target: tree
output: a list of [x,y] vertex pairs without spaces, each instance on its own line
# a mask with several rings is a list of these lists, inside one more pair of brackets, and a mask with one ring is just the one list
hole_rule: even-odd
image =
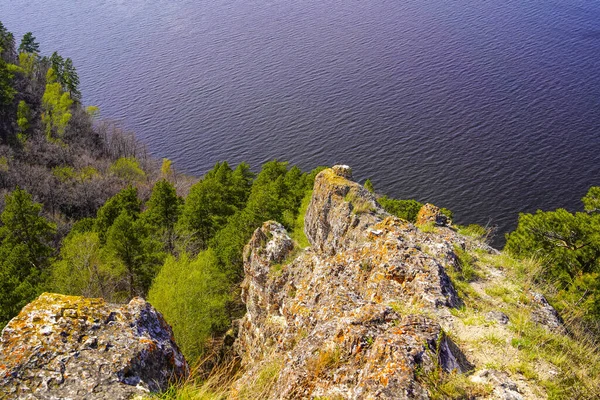
[[40,291],[45,279],[53,250],[49,244],[56,229],[54,225],[41,216],[41,204],[33,202],[31,195],[23,190],[17,189],[5,197],[5,208],[0,217],[2,224],[0,228],[0,325],[7,323],[21,308],[35,297]]
[[589,213],[596,213],[600,212],[600,187],[596,186],[597,187],[591,187],[584,198],[581,200],[584,204],[584,210]]
[[56,75],[56,80],[63,85],[64,64],[65,62],[62,56],[60,56],[57,52],[53,52],[49,59],[50,65],[51,67],[54,71]]
[[0,21],[0,56],[5,62],[10,63],[15,63],[17,59],[15,49],[15,42],[14,35],[6,29]]
[[17,93],[13,86],[13,75],[9,69],[4,59],[0,58],[0,138],[7,138],[11,130],[11,123],[14,119],[14,108],[12,108],[13,100],[16,93]]
[[200,359],[204,353],[207,345],[207,340],[215,333],[221,333],[228,328],[230,321],[227,307],[232,298],[229,283],[226,276],[221,270],[214,252],[210,249],[201,253],[194,259],[184,253],[179,259],[169,256],[152,284],[148,296],[149,302],[160,311],[172,328],[177,342],[188,361],[192,363]]
[[185,202],[179,224],[177,229],[184,235],[190,238],[192,251],[206,249],[209,242],[218,230],[224,227],[227,221],[242,206],[233,178],[233,172],[227,163],[217,163],[213,169],[206,174],[202,180],[193,185]]
[[19,53],[26,53],[39,54],[39,43],[36,42],[32,32],[27,32],[23,37],[18,49]]
[[31,112],[30,108],[24,100],[21,100],[18,105],[17,112],[17,122],[19,133],[19,138],[23,141],[25,140],[26,134],[30,127]]
[[555,299],[560,301],[556,305],[560,311],[567,312],[597,331],[600,318],[600,305],[597,300],[600,299],[600,213],[597,212],[600,198],[600,187],[592,187],[583,199],[585,212],[572,213],[564,209],[558,209],[554,211],[538,211],[534,214],[520,214],[517,228],[507,236],[505,250],[520,258],[528,257],[537,259],[544,267],[534,278],[539,282],[551,282],[556,293]]
[[80,82],[75,68],[70,58],[67,58],[64,63],[62,76],[63,90],[69,93],[72,98],[78,101],[81,99],[81,94],[78,89],[79,84]]
[[129,298],[136,296],[145,296],[156,273],[160,264],[164,261],[164,254],[160,252],[161,244],[150,238],[142,220],[137,220],[124,209],[114,222],[108,231],[104,251],[118,264],[112,268],[123,267],[125,274],[127,291]]
[[97,211],[97,216],[94,225],[94,229],[98,234],[102,245],[106,242],[106,236],[108,231],[120,214],[125,211],[134,219],[137,219],[140,212],[141,203],[137,196],[137,188],[129,186],[122,190],[114,196],[107,200],[103,206]]
[[114,175],[130,183],[142,181],[147,177],[145,173],[140,166],[138,160],[134,157],[122,157],[118,159],[110,166],[109,171]]
[[122,293],[123,289],[122,280],[123,271],[103,260],[101,252],[100,240],[96,232],[86,231],[88,232],[75,232],[64,239],[61,247],[59,260],[52,265],[52,286],[54,291],[64,294],[91,297],[101,297],[110,301],[121,301],[126,298]]
[[46,80],[47,80],[46,88],[42,100],[43,112],[41,117],[42,122],[45,126],[46,135],[49,140],[60,140],[63,136],[67,126],[72,117],[71,108],[73,101],[69,93],[63,91],[61,85],[57,80],[57,73],[52,67],[48,71]]
[[183,201],[177,194],[173,185],[164,179],[159,181],[154,185],[151,196],[146,205],[146,209],[142,214],[142,218],[146,223],[151,233],[156,239],[161,240],[164,244],[164,248],[169,251],[173,251],[175,238],[174,229],[180,215]]

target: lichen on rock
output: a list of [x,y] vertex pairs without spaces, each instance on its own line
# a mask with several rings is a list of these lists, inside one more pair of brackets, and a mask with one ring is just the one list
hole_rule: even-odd
[[[372,194],[350,179],[349,167],[337,166],[317,174],[312,198],[305,219],[305,232],[312,246],[294,257],[293,243],[281,225],[271,220],[256,230],[244,253],[246,278],[241,286],[248,313],[238,323],[238,337],[234,345],[246,370],[238,382],[239,386],[259,375],[263,369],[275,360],[281,361],[281,370],[268,399],[299,398],[388,399],[428,398],[427,391],[417,377],[418,372],[441,367],[447,371],[466,372],[473,367],[438,322],[449,314],[449,308],[459,306],[460,300],[444,268],[457,261],[453,249],[459,239],[454,231],[443,227],[438,235],[428,235],[408,222],[389,215],[381,208]],[[275,265],[281,270],[276,274],[270,273]]]
[[137,394],[165,390],[171,381],[185,378],[189,372],[188,365],[174,341],[172,330],[159,313],[148,303],[140,298],[135,298],[125,305],[108,304],[104,300],[45,293],[22,309],[20,314],[11,320],[2,332],[0,340],[0,397],[10,399],[46,398],[77,399],[127,399]]

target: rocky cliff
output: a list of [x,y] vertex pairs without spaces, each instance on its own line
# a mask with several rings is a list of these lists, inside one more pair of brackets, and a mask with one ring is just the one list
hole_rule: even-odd
[[[245,278],[240,288],[248,313],[235,323],[234,353],[240,356],[242,369],[236,374],[217,377],[212,387],[183,389],[183,397],[243,399],[490,399],[599,398],[597,348],[583,345],[570,337],[560,317],[530,281],[517,279],[510,269],[527,267],[474,238],[459,233],[437,207],[427,203],[419,212],[416,225],[388,214],[379,206],[374,195],[352,180],[350,167],[338,166],[323,171],[316,178],[311,201],[305,216],[305,233],[311,246],[300,250],[279,222],[268,221],[255,231],[243,254]],[[112,305],[96,299],[45,294],[29,305],[4,328],[0,342],[0,398],[87,398],[120,399],[165,389],[171,381],[187,376],[189,368],[173,340],[172,332],[159,313],[139,297],[124,306]],[[589,368],[584,367],[589,358],[595,360]]]
[[152,391],[159,391],[167,388],[170,381],[185,378],[189,370],[187,363],[174,342],[171,329],[160,315],[150,304],[139,298],[135,298],[127,305],[111,305],[102,300],[46,293],[25,307],[5,328],[0,339],[0,398],[13,399],[124,399]]
[[[233,397],[249,398],[248,382],[266,386],[259,392],[261,398],[280,399],[429,399],[428,380],[445,372],[460,373],[469,372],[474,385],[482,385],[482,398],[489,396],[503,399],[540,398],[525,379],[515,380],[500,372],[483,368],[489,364],[475,346],[486,335],[460,320],[462,301],[446,270],[460,271],[461,265],[457,252],[466,249],[484,254],[498,253],[483,243],[458,234],[434,206],[427,205],[417,218],[426,225],[422,228],[387,214],[378,204],[372,194],[351,180],[351,170],[344,165],[321,171],[316,178],[311,202],[305,217],[305,232],[312,246],[301,251],[295,247],[283,226],[273,221],[267,222],[255,232],[244,253],[245,278],[242,287],[247,313],[238,325],[238,336],[235,346],[246,369],[236,386]],[[492,321],[488,332],[507,332],[502,322]],[[488,317],[500,320],[507,316],[499,310]]]

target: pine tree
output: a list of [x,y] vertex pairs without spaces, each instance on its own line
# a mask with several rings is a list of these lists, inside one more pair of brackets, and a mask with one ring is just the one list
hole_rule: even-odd
[[122,190],[114,196],[107,200],[103,206],[98,210],[96,219],[94,225],[94,229],[98,234],[102,244],[106,243],[106,236],[109,229],[120,214],[124,211],[130,214],[136,220],[140,212],[141,203],[137,196],[137,188],[129,186]]
[[81,94],[78,89],[79,83],[79,79],[75,67],[74,67],[71,59],[67,58],[64,63],[63,70],[63,76],[64,90],[70,93],[71,97],[72,98],[78,101],[81,99]]
[[26,53],[39,54],[39,43],[35,42],[35,38],[31,32],[27,32],[23,37],[18,49],[19,53]]
[[40,291],[48,272],[52,250],[49,244],[55,231],[55,226],[41,216],[41,204],[33,202],[31,195],[23,190],[17,189],[5,197],[5,208],[0,217],[2,224],[0,228],[0,325],[4,325],[11,318],[26,304],[34,298]]
[[0,21],[0,56],[5,62],[10,63],[15,63],[17,59],[15,48],[15,42],[14,35],[8,31]]
[[60,56],[57,52],[53,52],[49,59],[51,67],[54,71],[56,75],[56,79],[63,87],[63,78],[64,64],[65,62],[62,56]]
[[158,240],[162,241],[166,250],[173,250],[175,237],[174,232],[174,227],[177,222],[182,209],[183,201],[177,194],[173,185],[164,179],[159,181],[154,185],[151,196],[146,205],[146,209],[142,214],[142,218],[147,225],[150,232]]

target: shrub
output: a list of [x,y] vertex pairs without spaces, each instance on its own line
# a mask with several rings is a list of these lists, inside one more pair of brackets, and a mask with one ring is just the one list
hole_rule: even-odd
[[399,200],[390,198],[386,196],[384,196],[378,199],[379,204],[388,212],[398,217],[414,223],[416,220],[417,215],[423,204],[415,200]]
[[187,254],[180,255],[179,259],[169,256],[154,280],[150,289],[148,297],[149,302],[161,312],[168,323],[172,326],[176,340],[186,358],[192,363],[200,358],[205,352],[206,344],[212,333],[224,331],[229,325],[229,316],[226,307],[231,298],[229,283],[225,275],[219,268],[217,259],[213,251],[209,249],[200,253],[195,259],[191,259]]

